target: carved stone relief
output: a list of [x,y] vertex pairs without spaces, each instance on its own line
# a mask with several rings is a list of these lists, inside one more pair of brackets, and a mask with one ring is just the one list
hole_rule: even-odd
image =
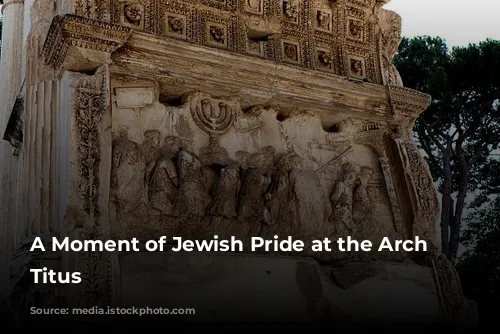
[[90,216],[91,220],[95,219],[99,214],[98,197],[99,199],[99,164],[101,156],[99,137],[99,126],[104,106],[103,102],[104,98],[103,93],[104,78],[101,74],[93,78],[83,79],[78,87],[74,102],[75,108],[75,121],[78,134],[78,144],[79,172],[81,180],[79,187],[80,195],[82,199],[84,211]]
[[128,2],[124,2],[121,6],[121,22],[122,24],[130,26],[134,28],[143,29],[144,27],[144,7],[141,3]]
[[166,26],[165,31],[167,35],[184,39],[187,37],[187,31],[186,20],[185,16],[179,14],[173,13],[168,13],[165,18]]
[[[77,170],[79,179],[78,190],[79,199],[71,198],[67,213],[66,219],[82,217],[84,222],[75,226],[69,238],[95,240],[107,238],[108,227],[102,224],[101,216],[108,212],[106,208],[100,206],[100,199],[102,195],[101,164],[102,154],[101,139],[103,131],[101,122],[106,108],[106,96],[108,81],[105,68],[101,68],[92,76],[85,76],[80,79],[76,88],[73,102],[74,124],[76,135]],[[77,271],[82,273],[82,281],[77,288],[77,303],[82,306],[99,305],[107,305],[110,297],[110,254],[106,252],[79,252],[74,255]],[[115,151],[118,159],[112,159],[121,167],[126,164],[130,166],[140,162],[139,153],[133,144],[125,139],[121,147]],[[130,184],[120,184],[119,198],[127,205],[134,195],[122,185],[140,186],[140,183],[130,180]],[[80,206],[75,205],[80,200]],[[75,217],[69,217],[70,212]]]
[[[386,0],[105,0],[39,1],[31,7],[26,78],[29,88],[27,109],[37,122],[26,128],[27,137],[39,143],[23,160],[30,176],[42,160],[42,175],[31,182],[43,192],[25,197],[32,218],[37,216],[38,198],[52,193],[52,180],[61,181],[62,191],[41,204],[60,198],[66,207],[63,221],[49,226],[29,219],[29,233],[36,235],[58,230],[72,239],[149,239],[178,236],[189,239],[236,238],[243,240],[258,236],[268,239],[289,236],[309,244],[312,239],[347,237],[371,240],[375,246],[383,237],[398,239],[417,235],[432,243],[439,205],[427,166],[411,137],[413,122],[431,102],[429,96],[404,88],[392,60],[401,39],[401,20],[396,14],[381,9]],[[26,306],[29,295],[40,295],[44,305],[56,306],[62,290],[81,307],[106,306],[128,288],[129,274],[152,269],[150,261],[125,273],[128,255],[93,252],[41,258],[22,245],[17,253],[13,299]],[[434,256],[429,266],[433,269],[443,307],[451,319],[465,318],[474,305],[464,300],[456,273],[445,259]],[[26,285],[28,267],[52,266],[82,272],[83,283],[50,291]],[[304,283],[315,268],[300,260],[297,278],[309,312],[326,312],[331,305],[321,295],[321,282]],[[407,254],[379,253],[305,252],[301,254],[323,261],[382,260],[401,261]],[[48,155],[59,167],[46,178],[50,165],[43,162]],[[137,254],[139,258],[159,257],[160,261],[169,258],[169,254]],[[59,112],[48,113],[54,99],[64,104]],[[40,54],[48,66],[42,66],[37,56],[44,36],[48,35]],[[361,264],[363,280],[374,276]],[[38,140],[40,134],[50,137],[50,145]],[[274,257],[258,257],[279,264]],[[56,217],[65,208],[55,207]],[[183,267],[182,272],[191,274],[191,268]],[[53,17],[55,12],[72,14]],[[63,128],[62,140],[56,132]],[[67,176],[63,164],[69,165]]]
[[403,83],[400,75],[396,68],[392,62],[394,56],[397,51],[402,39],[401,32],[401,17],[397,14],[391,11],[380,11],[379,18],[377,19],[378,23],[378,28],[380,31],[381,58],[382,74],[384,84],[403,87]]
[[[75,4],[74,14],[111,23],[167,37],[180,39],[214,48],[224,49],[268,59],[272,61],[319,70],[326,70],[330,73],[360,79],[379,84],[387,83],[381,76],[381,67],[391,67],[379,56],[379,43],[385,45],[386,31],[378,29],[377,13],[386,11],[380,8],[382,3],[374,1],[339,0],[334,2],[325,0],[304,1],[300,0],[229,0],[225,1],[209,0],[197,1],[191,0],[79,0]],[[400,29],[400,25],[393,25],[394,29]],[[361,67],[365,67],[362,74]]]
[[282,235],[290,235],[294,226],[292,218],[293,213],[289,205],[292,199],[292,185],[290,181],[290,173],[297,163],[296,160],[300,158],[295,153],[283,155],[277,162],[277,170],[272,176],[271,184],[266,195],[266,206],[270,215],[270,230],[271,234]]
[[73,10],[76,15],[82,16],[96,20],[109,20],[110,8],[110,0],[73,0],[73,4],[74,8]]
[[201,158],[206,165],[212,162],[222,162],[227,161],[228,157],[226,150],[219,145],[219,138],[222,134],[226,133],[233,124],[235,117],[235,113],[232,107],[222,100],[213,99],[202,94],[198,94],[195,96],[191,97],[191,113],[195,122],[201,130],[210,135],[210,145],[203,149]]
[[238,198],[241,186],[240,173],[239,167],[233,164],[225,167],[221,170],[221,174],[219,179],[212,191],[212,199],[207,208],[207,214],[211,216],[209,229],[215,232],[219,231],[221,237],[229,237],[226,232],[232,221],[236,219],[238,215]]
[[348,59],[348,70],[349,76],[353,78],[362,80],[366,79],[365,63],[363,58],[354,56],[349,56]]
[[144,173],[146,166],[146,162],[138,144],[130,140],[126,134],[122,133],[119,139],[114,142],[113,153],[113,163],[112,184],[114,188],[114,196],[117,203],[126,208],[132,211],[136,209],[141,203],[143,199],[144,185]]
[[413,235],[425,238],[434,243],[436,242],[435,237],[435,224],[439,214],[440,210],[436,189],[434,186],[427,163],[419,153],[415,143],[410,139],[404,139],[397,136],[394,136],[399,149],[409,190],[414,194],[413,199],[415,202],[413,206],[415,219],[413,226]]
[[364,37],[363,31],[364,29],[363,24],[364,24],[362,20],[357,19],[353,18],[348,18],[348,37],[358,41],[362,41]]
[[326,9],[316,9],[316,21],[315,19],[316,28],[323,31],[330,32],[332,31],[332,12]]
[[271,180],[268,176],[263,174],[258,168],[250,167],[243,171],[242,186],[240,193],[240,202],[238,216],[238,220],[242,223],[247,225],[247,242],[250,241],[249,237],[256,236],[267,237],[266,231],[270,222],[269,220],[270,216],[265,205],[265,200],[264,196]]
[[160,214],[168,216],[178,216],[177,197],[177,193],[180,183],[179,177],[176,166],[173,160],[175,158],[176,150],[175,148],[181,147],[180,143],[174,143],[179,141],[178,138],[167,137],[165,141],[165,145],[168,149],[166,150],[154,160],[150,161],[149,166],[150,166],[146,171],[146,183],[148,187],[148,200],[153,210],[157,210]]
[[244,2],[245,10],[251,13],[262,15],[264,10],[264,1],[262,0],[245,0]]
[[[393,192],[392,180],[382,164],[384,148],[380,141],[371,141],[376,150],[365,144],[366,134],[387,131],[376,123],[361,123],[349,120],[340,123],[338,132],[328,133],[322,130],[320,120],[312,113],[291,112],[284,116],[272,108],[256,107],[243,113],[234,99],[217,98],[204,94],[194,93],[184,97],[184,105],[166,107],[155,102],[137,112],[144,119],[130,122],[127,109],[115,108],[114,177],[113,186],[117,202],[118,217],[115,223],[125,235],[151,238],[167,234],[199,239],[234,236],[247,241],[252,237],[291,236],[305,241],[327,237],[335,238],[348,235],[378,240],[387,235],[396,237],[397,201]],[[333,254],[314,254],[314,256],[331,258]],[[298,129],[307,129],[296,138]],[[168,119],[168,124],[155,121]],[[142,128],[142,124],[148,124],[149,128]]]
[[358,184],[354,191],[352,212],[352,222],[355,229],[356,229],[353,234],[359,241],[370,237],[365,231],[370,231],[372,222],[373,203],[370,198],[368,185],[373,175],[373,170],[363,165],[358,176]]
[[184,224],[185,223],[191,222],[198,223],[205,213],[205,193],[204,188],[206,181],[203,167],[201,162],[195,154],[182,150],[177,154],[177,167],[179,174],[179,214],[183,219]]
[[355,164],[345,163],[342,167],[342,179],[335,186],[334,191],[331,196],[330,199],[333,205],[333,211],[329,221],[335,222],[337,224],[344,224],[350,230],[351,234],[355,229],[353,218],[353,199],[355,181],[360,172],[359,166]]

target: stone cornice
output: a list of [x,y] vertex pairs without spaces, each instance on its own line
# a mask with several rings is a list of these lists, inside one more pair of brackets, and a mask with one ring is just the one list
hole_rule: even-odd
[[122,26],[88,19],[68,14],[63,16],[56,16],[52,23],[42,50],[42,56],[46,63],[57,69],[68,69],[79,71],[93,70],[104,63],[109,63],[109,56],[127,40],[131,33],[130,29]]
[[412,127],[414,122],[431,104],[432,100],[430,95],[426,94],[410,89],[404,87],[388,86],[388,93],[392,110],[396,121],[402,119],[410,122],[410,127]]
[[393,35],[400,35],[401,26],[397,20],[384,20],[379,14],[386,11],[380,7],[387,1],[369,0],[334,0],[328,1],[306,0],[255,0],[251,1],[237,0],[147,0],[137,1],[107,0],[107,6],[96,6],[94,0],[82,0],[76,2],[72,14],[118,24],[141,32],[226,51],[269,60],[275,62],[323,72],[327,72],[377,84],[386,84],[380,59],[381,52],[390,55],[388,49],[393,43]]
[[113,64],[111,69],[114,73],[135,76],[154,80],[174,94],[180,94],[200,90],[216,96],[240,96],[243,107],[259,104],[306,110],[318,113],[325,123],[339,121],[331,117],[356,117],[391,123],[395,121],[411,125],[415,120],[430,104],[430,96],[403,87],[385,86],[352,80],[346,77],[274,62],[267,60],[165,38],[142,32],[130,30],[123,26],[96,21],[70,15],[55,17],[43,49],[43,56],[47,64],[61,70],[82,71],[94,70],[104,64]]
[[390,117],[390,108],[384,86],[364,82],[352,81],[344,77],[276,63],[270,61],[161,38],[147,34],[138,32],[133,34],[125,46],[113,55],[113,70],[125,74],[134,73],[145,78],[153,78],[166,87],[178,86],[183,87],[185,91],[202,90],[214,95],[223,96],[242,96],[259,104],[267,104],[317,111],[323,114],[333,111],[369,117],[377,116],[381,118]]

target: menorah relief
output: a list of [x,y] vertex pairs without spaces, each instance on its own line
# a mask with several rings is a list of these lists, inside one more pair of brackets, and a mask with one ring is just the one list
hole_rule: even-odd
[[209,145],[201,150],[201,159],[204,164],[228,161],[228,154],[226,150],[219,145],[219,137],[228,132],[233,125],[235,118],[235,114],[234,110],[226,101],[214,99],[202,93],[192,95],[190,105],[192,118],[199,128],[210,136]]

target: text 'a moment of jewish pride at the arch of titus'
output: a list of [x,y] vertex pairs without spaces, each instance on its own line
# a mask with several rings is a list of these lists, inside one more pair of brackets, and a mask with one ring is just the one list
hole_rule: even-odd
[[[229,240],[219,240],[217,235],[211,240],[189,240],[176,237],[169,241],[165,235],[156,240],[148,240],[142,248],[138,239],[134,238],[130,240],[71,240],[67,237],[60,240],[53,236],[50,251],[81,252],[139,252],[143,251],[150,252],[164,251],[179,252],[244,252],[244,242],[232,236]],[[310,246],[312,252],[331,252],[335,251],[346,252],[370,252],[374,249],[372,242],[368,240],[357,241],[348,236],[348,238],[313,240]],[[301,252],[305,250],[305,243],[300,240],[293,240],[291,236],[280,240],[278,236],[274,236],[270,241],[259,237],[253,237],[250,241],[250,252]],[[82,281],[80,272],[66,273],[56,272],[45,267],[38,269],[29,269],[34,275],[34,283],[70,284],[78,284]],[[427,251],[427,242],[417,237],[413,240],[400,240],[392,241],[386,236],[377,248],[379,252],[383,251],[398,252],[402,251],[409,252]],[[36,237],[30,250],[46,252],[47,250],[41,238]]]

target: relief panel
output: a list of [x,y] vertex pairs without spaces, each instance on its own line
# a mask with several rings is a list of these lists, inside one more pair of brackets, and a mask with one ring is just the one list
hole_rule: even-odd
[[[255,236],[269,238],[276,234],[283,236],[289,235],[307,241],[324,237],[336,238],[349,235],[379,242],[383,236],[397,237],[393,204],[388,192],[388,180],[379,161],[379,153],[384,151],[383,146],[377,150],[363,144],[357,136],[370,126],[355,122],[338,133],[328,133],[323,130],[321,120],[310,112],[276,110],[271,107],[256,107],[244,113],[234,99],[217,98],[201,93],[185,95],[181,106],[167,106],[155,101],[145,107],[132,109],[113,107],[113,167],[112,180],[113,206],[116,216],[112,229],[117,236],[150,239],[163,235],[205,239],[217,234],[220,238],[234,236],[246,241]],[[316,257],[337,258],[347,256],[343,254],[309,254]],[[114,84],[124,90],[127,83],[116,79]]]

